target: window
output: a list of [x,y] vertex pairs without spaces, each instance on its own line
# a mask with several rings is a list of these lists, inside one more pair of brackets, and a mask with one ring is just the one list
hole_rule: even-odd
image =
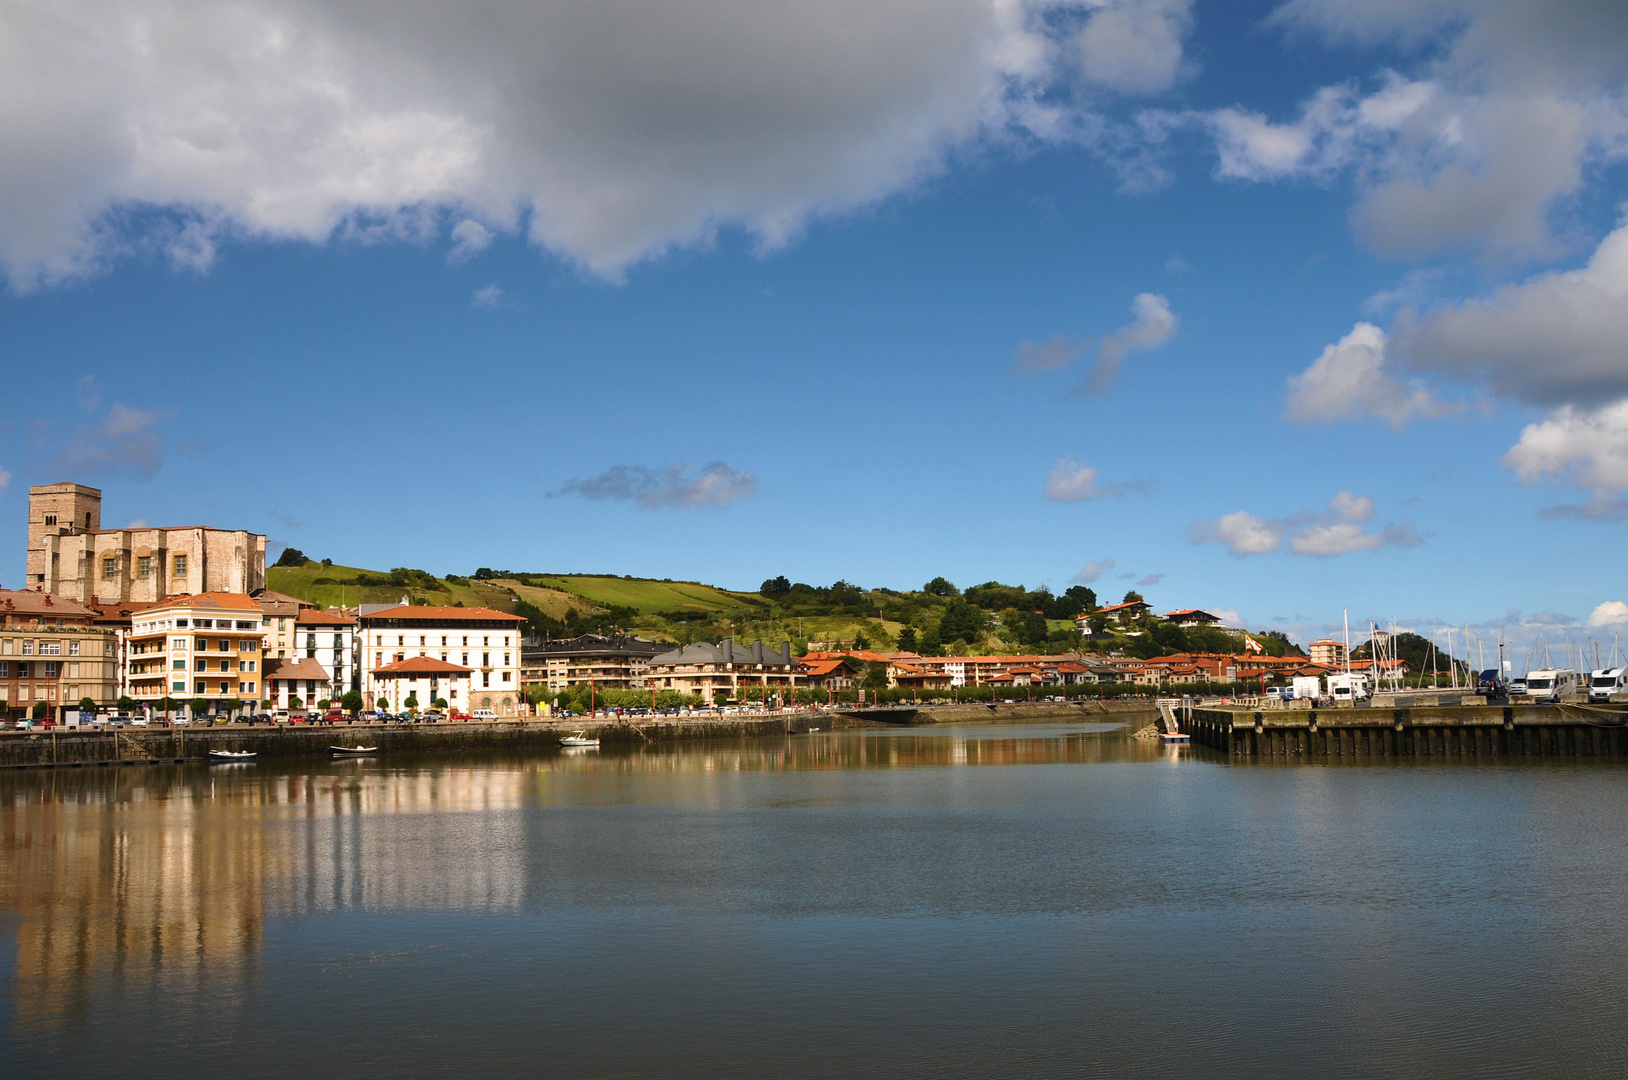
[[398,639],[397,643],[398,647],[404,646],[404,636],[398,634]]
[[443,635],[441,638],[441,644],[444,648],[448,642],[447,636]]
[[219,661],[220,671],[224,672],[228,672],[232,670],[231,665],[232,661],[223,659]]
[[503,656],[503,664],[506,666],[510,665],[511,661],[511,654],[506,652]]
[[252,673],[256,671],[257,661],[251,660],[248,663],[248,671]]
[[19,661],[16,666],[17,668],[17,678],[22,679],[30,678],[30,663],[25,661]]
[[220,694],[224,695],[230,692],[230,684],[225,681],[219,682]]
[[177,659],[172,661],[172,670],[181,671],[185,671],[187,666],[185,659]]
[[232,651],[232,642],[228,639],[217,639],[217,651],[224,652],[228,652]]
[[511,680],[511,672],[506,670],[502,674],[502,681],[508,684]]
[[195,661],[195,669],[200,672],[207,670],[207,661],[203,659],[199,659]]
[[34,642],[30,639],[23,639],[21,649],[22,655],[33,655],[34,649]]
[[68,655],[73,656],[80,656],[80,642],[76,641],[69,642],[69,651]]
[[250,693],[256,693],[257,685],[255,681],[249,681],[248,685],[248,689]]
[[425,646],[427,642],[425,635],[420,635],[420,646]]
[[469,654],[466,652],[461,654],[461,665],[467,667],[469,664]]
[[286,629],[286,618],[282,617],[278,617],[278,631],[282,631]]
[[490,653],[483,653],[481,655],[481,663],[482,667],[490,667]]
[[489,637],[483,637],[482,642],[484,646],[489,646]]
[[47,662],[44,664],[45,672],[43,677],[47,679],[54,679],[58,677],[60,666],[59,662]]
[[383,666],[382,653],[376,652],[375,657],[375,667]]
[[505,647],[508,647],[510,643],[510,639],[508,635],[505,635],[503,643]]
[[180,692],[184,693],[186,685],[185,681],[172,681],[171,685],[174,692]]
[[172,569],[172,576],[179,578],[186,576],[188,571],[187,564],[187,555],[177,555],[173,556]]
[[188,639],[182,638],[177,638],[171,640],[171,649],[175,651],[186,651]]
[[47,526],[55,526],[58,522],[58,518],[56,514],[46,514],[44,518],[44,524]]
[[467,647],[469,644],[469,639],[466,635],[462,639],[462,646]]
[[238,642],[238,652],[249,652],[254,651],[254,641],[245,639]]
[[61,655],[61,642],[57,641],[50,641],[42,640],[39,644],[39,655]]
[[9,661],[0,661],[0,679],[9,678],[9,671],[10,665]]
[[482,687],[490,687],[490,672],[483,672],[482,677]]
[[199,652],[208,650],[208,644],[207,639],[199,638],[195,640],[195,650]]
[[137,575],[138,579],[145,580],[151,577],[151,568],[152,560],[151,556],[138,556],[137,561]]
[[241,673],[246,673],[248,669],[248,661],[238,661],[238,671]]

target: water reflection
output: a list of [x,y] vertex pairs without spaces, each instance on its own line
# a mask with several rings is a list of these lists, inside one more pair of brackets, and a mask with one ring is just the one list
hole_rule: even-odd
[[[349,908],[396,911],[515,911],[527,896],[525,807],[651,801],[705,809],[727,801],[716,780],[732,774],[983,766],[1044,765],[1155,759],[1166,752],[1157,745],[1098,737],[1121,725],[1089,724],[834,733],[714,744],[617,747],[520,759],[342,760],[279,768],[275,765],[165,766],[8,773],[0,777],[0,805],[5,873],[0,879],[0,909],[12,915],[16,946],[16,1022],[26,1026],[91,1008],[93,986],[114,997],[138,987],[169,992],[228,987],[252,980],[267,919]],[[673,778],[678,784],[626,785],[634,775]]]

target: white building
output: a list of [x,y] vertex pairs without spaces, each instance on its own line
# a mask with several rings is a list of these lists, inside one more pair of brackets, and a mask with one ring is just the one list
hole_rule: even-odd
[[[270,701],[272,709],[302,708],[315,709],[319,702],[336,698],[330,673],[315,659],[273,659],[264,660],[265,699]],[[292,703],[295,698],[300,702],[297,706]]]
[[447,709],[468,713],[473,708],[492,708],[488,705],[470,704],[473,696],[477,701],[482,697],[471,689],[476,673],[460,665],[426,656],[413,657],[378,668],[372,672],[372,682],[376,690],[369,703],[395,711],[414,709],[425,710],[438,706],[436,702],[445,701]]
[[388,697],[392,708],[400,707],[396,697],[397,672],[380,674],[384,668],[421,656],[470,670],[468,698],[457,706],[463,710],[490,709],[500,716],[520,715],[525,705],[520,679],[520,636],[524,618],[492,609],[402,605],[359,615],[361,689],[366,708],[373,709],[376,696]]
[[354,618],[334,612],[304,607],[295,618],[295,649],[291,656],[319,661],[330,674],[335,696],[359,688],[357,656],[357,624]]

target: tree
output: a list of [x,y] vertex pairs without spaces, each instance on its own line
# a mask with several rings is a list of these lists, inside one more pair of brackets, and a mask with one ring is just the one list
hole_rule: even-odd
[[126,695],[121,695],[116,701],[115,705],[118,712],[123,713],[129,712],[136,708],[138,703],[133,699]]
[[348,713],[354,715],[362,709],[364,699],[359,691],[352,690],[345,693],[340,700],[341,707]]
[[41,701],[35,704],[32,709],[32,717],[36,720],[41,720],[45,718],[48,707],[45,702]]
[[901,651],[916,652],[918,648],[917,634],[914,627],[904,626],[898,636],[898,647]]
[[729,690],[720,689],[714,692],[714,703],[721,706],[725,704],[729,699]]
[[80,699],[78,703],[78,710],[82,713],[94,713],[96,708],[95,700],[87,696]]
[[778,599],[790,593],[791,589],[791,583],[785,576],[781,575],[764,581],[760,588],[760,595],[770,599]]
[[862,632],[857,632],[852,643],[852,648],[856,650],[867,650],[870,644],[869,641]]
[[316,705],[317,709],[321,711],[326,711],[331,703],[330,699],[325,698],[317,700]]
[[480,567],[473,576],[476,580],[488,580],[497,576],[490,568],[484,567]]
[[869,662],[861,685],[868,689],[886,689],[889,684],[887,664],[878,662]]
[[958,596],[948,603],[940,620],[938,635],[942,642],[962,641],[970,645],[978,640],[987,622],[987,618],[983,612]]
[[321,560],[321,566],[326,569],[332,567],[333,563],[332,558],[325,558]]
[[303,699],[296,695],[291,695],[288,701],[289,709],[299,709],[303,707]]
[[922,636],[919,651],[922,656],[935,657],[943,655],[943,644],[938,629],[928,629]]
[[274,566],[299,568],[304,566],[307,560],[303,552],[296,548],[286,546]]
[[404,707],[409,711],[417,710],[419,702],[415,694],[409,694],[404,703]]
[[1098,607],[1098,599],[1093,589],[1083,585],[1071,586],[1064,595],[1078,600],[1082,606],[1082,610],[1088,612],[1094,610]]
[[381,696],[376,698],[375,703],[376,708],[381,711],[387,711],[389,707],[389,700],[385,697]]
[[1123,603],[1141,602],[1145,602],[1144,597],[1138,592],[1133,589],[1127,591],[1124,597]]
[[958,596],[960,591],[952,583],[942,576],[937,576],[923,586],[922,591],[929,595],[948,598]]
[[188,706],[195,717],[204,713],[209,708],[209,703],[207,699],[200,697],[191,700]]
[[448,706],[448,701],[444,698],[438,697],[433,702],[433,707],[439,710],[445,710]]

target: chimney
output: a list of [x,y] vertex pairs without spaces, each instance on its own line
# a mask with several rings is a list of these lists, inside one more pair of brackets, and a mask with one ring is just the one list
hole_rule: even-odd
[[754,662],[760,666],[765,663],[763,642],[760,638],[755,640],[752,650],[752,658]]

